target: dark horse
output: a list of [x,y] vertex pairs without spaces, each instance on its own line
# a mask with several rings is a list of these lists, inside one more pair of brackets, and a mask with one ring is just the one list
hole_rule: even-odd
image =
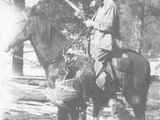
[[[119,51],[111,52],[108,55],[113,59],[108,59],[108,58],[107,54],[105,57],[105,54],[103,58],[105,66],[106,66],[104,72],[106,72],[110,74],[110,78],[107,79],[112,79],[111,82],[109,82],[106,84],[104,82],[104,93],[105,91],[107,94],[108,88],[106,92],[105,89],[105,87],[109,87],[112,86],[111,90],[110,88],[111,93],[111,97],[119,88],[121,88],[122,94],[125,98],[126,100],[131,106],[132,107],[135,114],[135,117],[138,119],[145,119],[145,112],[146,108],[147,96],[148,91],[150,82],[150,67],[149,63],[143,56],[138,53],[137,53],[134,51],[126,49],[119,49]],[[108,85],[107,85],[108,83],[110,84]]]
[[[102,87],[99,87],[95,84],[99,81],[96,82],[95,73],[93,70],[93,63],[91,66],[87,65],[91,63],[90,58],[85,57],[87,58],[81,56],[77,57],[71,65],[71,67],[70,71],[73,71],[74,75],[76,71],[80,71],[78,75],[79,75],[81,80],[84,81],[84,86],[83,88],[85,92],[86,93],[82,94],[86,96],[83,98],[91,97],[93,101],[93,107],[94,112],[93,115],[96,119],[98,116],[98,114],[102,107],[107,104],[109,99],[116,96],[116,92],[121,91],[122,95],[125,97],[126,101],[130,104],[133,109],[136,118],[141,120],[145,119],[145,112],[146,108],[147,96],[148,91],[150,82],[150,67],[149,63],[143,56],[136,52],[131,50],[125,49],[120,49],[118,50],[120,51],[107,53],[103,58],[104,62],[104,67],[105,69],[101,72],[105,72],[108,74],[106,78],[106,79],[101,86]],[[111,59],[108,59],[108,54]]]

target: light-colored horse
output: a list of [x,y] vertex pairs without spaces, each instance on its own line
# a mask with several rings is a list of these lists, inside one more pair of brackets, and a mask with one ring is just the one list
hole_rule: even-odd
[[57,12],[63,12],[60,14],[64,14],[69,17],[72,13],[68,12],[68,10],[65,11],[60,8],[58,3],[54,1],[50,2],[49,3],[45,1],[42,1],[38,3],[38,4],[32,11],[28,13],[29,15],[28,19],[25,21],[23,21],[25,24],[21,30],[21,31],[16,37],[10,44],[8,48],[9,51],[11,49],[23,42],[27,40],[29,40],[34,49],[39,61],[41,65],[44,69],[47,79],[49,82],[50,87],[54,87],[55,80],[57,79],[57,72],[60,72],[59,69],[63,72],[60,73],[64,76],[65,72],[63,69],[64,69],[64,58],[59,54],[62,53],[63,49],[69,46],[72,42],[72,40],[68,40],[57,27],[58,26],[54,26],[54,22],[50,21],[52,20],[57,22]]
[[[54,67],[58,67],[57,68],[62,65],[57,64],[60,63],[62,59],[57,58],[58,55],[59,57],[59,52],[62,52],[64,48],[70,44],[71,44],[72,40],[68,40],[62,33],[61,31],[56,28],[57,27],[53,25],[57,18],[57,13],[55,12],[62,12],[62,17],[64,13],[67,16],[71,16],[72,13],[68,12],[68,10],[64,11],[59,8],[59,4],[58,3],[53,1],[51,2],[41,1],[43,2],[39,2],[37,6],[30,12],[26,13],[29,17],[28,18],[26,21],[23,21],[25,25],[22,27],[20,32],[12,42],[11,40],[11,42],[8,49],[14,48],[17,45],[27,40],[29,40],[31,43],[34,49],[40,63],[42,67],[43,67],[46,74],[47,79],[52,79],[52,73],[56,72],[54,71],[48,71],[48,69],[51,69],[54,62],[57,61],[58,63],[54,64]],[[53,20],[54,22],[50,21]]]

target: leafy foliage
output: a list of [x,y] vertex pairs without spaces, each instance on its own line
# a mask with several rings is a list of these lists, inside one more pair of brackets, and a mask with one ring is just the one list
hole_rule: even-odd
[[[160,40],[160,17],[160,9],[159,4],[160,6],[160,0],[119,0],[117,3],[119,7],[120,15],[120,24],[121,28],[120,30],[121,34],[121,38],[124,42],[124,46],[127,47],[134,49],[138,49],[141,48],[145,54],[151,51],[153,52],[151,53],[158,53],[160,49],[159,45],[160,43],[159,38]],[[63,32],[65,36],[69,39],[86,40],[88,39],[88,34],[85,34],[87,29],[84,25],[82,20],[78,19],[75,15],[75,11],[64,1],[66,0],[43,0],[38,3],[35,8],[33,13],[38,13],[41,17],[43,12],[44,11],[49,10],[47,17],[52,19],[52,23],[61,31]],[[96,7],[90,7],[90,3],[94,0],[69,0],[71,1],[82,10],[85,14],[86,16],[91,18],[94,14],[95,13]]]
[[[140,43],[136,45],[138,46],[136,47],[140,47],[143,49],[143,53],[148,53],[150,52],[158,54],[158,53],[160,49],[158,46],[159,46],[159,36],[160,22],[159,18],[160,14],[160,9],[159,4],[160,6],[160,0],[130,0],[124,1],[126,0],[121,0],[121,5],[120,9],[121,13],[121,34],[123,37],[123,39],[127,39],[129,43],[128,42],[128,46],[134,46],[135,42]],[[135,35],[133,35],[137,33],[135,32],[139,32],[140,36],[141,37],[137,39]],[[136,25],[137,24],[137,29],[135,30],[134,28]],[[139,25],[137,23],[140,22]]]

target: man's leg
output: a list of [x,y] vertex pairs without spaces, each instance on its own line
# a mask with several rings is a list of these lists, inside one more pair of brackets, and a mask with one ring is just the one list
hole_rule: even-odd
[[101,70],[103,66],[103,63],[99,61],[99,57],[102,56],[102,51],[100,50],[104,49],[108,50],[112,50],[112,43],[113,45],[112,40],[112,36],[110,35],[102,35],[101,37],[101,34],[98,38],[98,36],[95,36],[95,39],[91,40],[91,45],[90,49],[91,55],[93,58],[94,60],[95,58],[95,63],[94,67],[95,69],[96,75],[99,74],[97,80],[97,84],[101,89],[105,83],[106,73],[104,72],[103,71],[100,75],[99,73]]
[[96,82],[99,88],[103,89],[106,81],[105,82],[106,74],[103,70],[103,64],[101,62],[97,61],[95,61],[95,69],[97,77],[97,78]]

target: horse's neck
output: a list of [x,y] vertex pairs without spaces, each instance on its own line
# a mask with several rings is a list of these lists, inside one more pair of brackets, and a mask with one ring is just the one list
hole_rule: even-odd
[[45,23],[37,17],[34,17],[32,23],[32,31],[33,33],[31,42],[34,48],[40,62],[43,67],[45,67],[55,59],[58,53],[58,51],[62,50],[62,49],[64,46],[64,42],[63,43],[62,39],[64,40],[64,36],[63,38],[62,34],[58,33],[58,31],[52,27],[51,26],[50,24]]
[[130,49],[124,48],[125,49],[121,49],[122,53],[129,53],[130,52],[138,55],[142,55],[141,54],[135,51]]

